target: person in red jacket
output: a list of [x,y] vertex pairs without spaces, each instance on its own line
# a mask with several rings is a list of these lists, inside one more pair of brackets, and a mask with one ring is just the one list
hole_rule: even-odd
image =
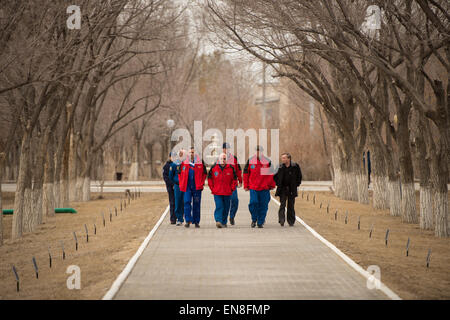
[[251,227],[254,228],[257,224],[259,228],[263,228],[270,200],[270,190],[274,189],[276,186],[273,176],[273,171],[271,168],[271,160],[262,154],[263,150],[262,146],[257,146],[256,151],[256,155],[250,158],[245,165],[243,177],[245,191],[250,191],[250,197],[249,208],[252,219]]
[[214,214],[217,228],[227,227],[228,215],[230,207],[231,196],[236,189],[238,178],[235,170],[233,166],[227,163],[227,155],[224,153],[219,156],[219,160],[211,168],[208,175],[208,184],[214,197],[216,207]]
[[200,215],[201,195],[207,174],[206,167],[203,161],[195,152],[194,148],[191,147],[189,155],[182,163],[180,167],[179,180],[179,187],[181,192],[184,192],[184,203],[185,227],[189,227],[191,223],[194,223],[196,228],[200,228]]
[[[231,153],[230,150],[231,148],[229,143],[225,142],[224,144],[223,142],[223,152],[226,154],[227,158],[227,164],[230,164],[235,170],[238,180],[238,187],[240,188],[242,185],[243,180],[242,179],[242,174],[241,167],[236,156]],[[229,210],[230,224],[233,225],[235,224],[235,218],[238,208],[239,203],[238,194],[237,188],[236,188],[233,193],[231,197],[231,202]]]

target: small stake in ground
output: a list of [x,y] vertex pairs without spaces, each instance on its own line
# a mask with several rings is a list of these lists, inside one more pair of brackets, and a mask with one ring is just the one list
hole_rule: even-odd
[[358,230],[360,230],[360,218],[361,218],[359,215],[358,220]]
[[15,277],[16,283],[17,292],[19,292],[20,288],[20,282],[18,274],[15,266],[13,264],[12,269],[13,273]]
[[371,238],[374,226],[373,223],[372,223],[369,234],[369,238]]
[[347,224],[348,220],[348,211],[346,211],[345,220],[345,224]]
[[338,211],[336,209],[335,214],[335,220],[337,220],[337,215]]
[[428,251],[426,262],[427,264],[427,268],[429,268],[429,266],[431,255],[431,247]]
[[307,201],[309,201],[309,194],[307,194]]
[[329,211],[330,202],[328,202],[327,207],[327,213],[328,215]]
[[315,199],[316,197],[314,193],[313,199],[313,203],[315,206]]
[[112,213],[110,209],[110,222],[112,222]]
[[35,257],[32,257],[33,266],[35,271],[36,276],[37,280],[39,277],[39,273],[37,263]]
[[385,244],[387,247],[388,244],[389,230],[390,229],[387,229],[385,237]]
[[86,242],[89,242],[89,237],[87,225],[85,223],[84,228],[85,226],[86,238]]
[[322,202],[320,202],[320,210],[322,207]]
[[76,246],[76,252],[78,249],[78,240],[77,239],[76,232],[73,232],[73,234]]
[[304,192],[302,190],[302,200],[304,197]]
[[94,224],[94,235],[96,235],[97,227],[96,229],[96,224]]
[[117,207],[113,208],[115,209],[115,215],[117,218],[118,210],[117,212]]
[[106,226],[105,217],[104,218],[104,214],[102,211],[102,217],[104,228]]
[[409,249],[410,243],[410,239],[409,236],[407,241],[406,248],[406,255],[408,258],[409,254]]
[[65,260],[66,254],[65,256],[64,243],[63,241],[60,241],[61,246],[62,250],[62,259]]
[[48,251],[49,261],[49,267],[52,268],[52,258],[50,250],[50,247],[48,247]]
[[122,212],[123,211],[122,204],[122,199],[120,199],[120,211]]

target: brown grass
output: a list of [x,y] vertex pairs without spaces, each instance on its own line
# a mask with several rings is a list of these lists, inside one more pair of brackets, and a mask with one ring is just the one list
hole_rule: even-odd
[[[339,199],[329,192],[316,192],[316,202],[315,206],[312,200],[314,192],[309,192],[309,201],[307,201],[305,191],[303,200],[300,193],[296,203],[296,214],[315,230],[365,269],[370,265],[378,265],[381,270],[381,281],[389,287],[403,299],[450,299],[450,239],[435,238],[434,231],[420,229],[419,225],[402,223],[400,217],[391,217],[388,210],[375,210],[369,205],[364,205],[354,202]],[[430,247],[432,251],[431,256],[430,267],[426,268],[426,258]],[[408,237],[411,239],[408,258],[405,250]],[[388,247],[385,244],[385,234],[389,227]],[[372,238],[369,238],[369,232],[372,222],[374,226]],[[358,216],[361,216],[361,230],[357,229]],[[345,224],[345,213],[348,209],[348,224]],[[330,212],[326,214],[326,207],[330,200]],[[338,219],[336,222],[334,214],[338,209]],[[319,208],[322,201],[322,209]],[[417,209],[419,204],[417,198]]]
[[[59,214],[52,218],[48,218],[44,224],[38,227],[35,233],[27,234],[21,239],[14,241],[6,240],[4,246],[0,247],[0,299],[101,299],[158,220],[168,203],[166,195],[161,193],[142,194],[141,198],[131,202],[124,212],[120,214],[120,205],[118,199],[123,194],[111,193],[104,195],[105,199],[92,201],[85,203],[71,203],[79,214]],[[81,270],[81,290],[67,290],[66,280],[70,275],[65,273],[68,265],[78,265]],[[9,240],[12,216],[4,216],[5,237]],[[20,278],[20,292],[16,292],[16,283],[12,271],[12,264],[16,265]],[[13,195],[4,193],[4,208],[10,208]],[[32,262],[33,255],[37,259],[39,270],[39,279],[36,279]],[[53,267],[49,269],[48,245],[53,256]],[[62,261],[62,251],[60,245],[60,240],[64,241],[66,259]],[[75,251],[74,230],[77,234],[79,245],[78,251]],[[85,223],[88,228],[90,241],[86,243]],[[105,213],[106,227],[103,227],[101,212]],[[113,212],[112,223],[109,222],[109,207]],[[114,212],[114,206],[118,206],[118,217]],[[97,235],[94,235],[94,222],[97,227]]]

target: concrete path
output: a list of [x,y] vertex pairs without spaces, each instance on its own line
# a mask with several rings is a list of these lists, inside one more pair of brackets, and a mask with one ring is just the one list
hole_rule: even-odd
[[213,217],[214,202],[208,188],[203,193],[201,224],[201,229],[178,227],[170,224],[168,214],[117,294],[114,299],[281,299],[388,299],[381,291],[366,289],[366,279],[353,269],[302,226],[296,222],[295,227],[281,227],[277,222],[278,206],[271,200],[267,220],[264,229],[250,228],[250,214],[248,210],[249,194],[239,189],[240,204],[236,219],[236,225],[223,229],[216,229]]

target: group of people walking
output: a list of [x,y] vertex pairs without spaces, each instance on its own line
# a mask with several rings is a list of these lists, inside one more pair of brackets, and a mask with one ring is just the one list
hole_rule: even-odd
[[196,228],[200,228],[201,206],[201,198],[206,179],[209,187],[214,196],[215,206],[214,216],[217,228],[227,228],[228,222],[234,226],[239,203],[237,189],[243,186],[245,190],[250,192],[250,201],[248,206],[251,216],[251,227],[263,228],[265,222],[270,200],[270,190],[277,188],[275,195],[280,197],[279,222],[283,227],[286,220],[286,205],[287,207],[287,222],[292,227],[295,222],[295,211],[294,206],[298,187],[301,183],[302,177],[300,166],[292,161],[289,153],[282,154],[281,163],[275,174],[271,168],[271,160],[264,156],[262,146],[256,146],[256,154],[248,159],[242,172],[236,156],[231,153],[229,143],[223,143],[223,152],[208,171],[205,164],[192,146],[188,152],[183,149],[169,155],[169,159],[163,167],[163,176],[169,197],[170,209],[170,223],[179,226],[184,225],[188,229],[192,223]]

